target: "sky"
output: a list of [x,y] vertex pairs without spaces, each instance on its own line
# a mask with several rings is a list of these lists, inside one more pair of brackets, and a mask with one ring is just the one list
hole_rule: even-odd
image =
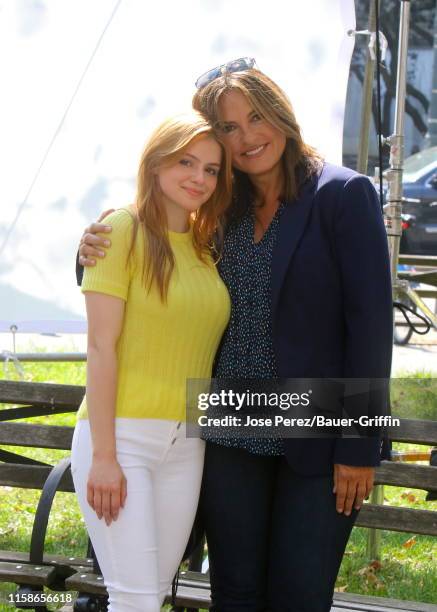
[[333,163],[341,163],[342,125],[348,68],[354,40],[345,33],[354,27],[353,0],[314,0],[304,3],[291,0],[221,0],[151,1],[133,0],[0,0],[0,169],[0,333],[15,323],[20,331],[84,331],[84,299],[75,284],[74,263],[78,241],[84,227],[107,208],[125,206],[134,199],[136,171],[143,146],[152,128],[166,116],[189,108],[196,77],[212,67],[242,56],[256,57],[257,66],[275,80],[289,95],[306,139]]

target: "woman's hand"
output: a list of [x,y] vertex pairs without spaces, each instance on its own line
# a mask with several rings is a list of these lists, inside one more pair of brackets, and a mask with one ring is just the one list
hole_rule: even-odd
[[79,246],[79,263],[83,266],[94,266],[96,262],[96,258],[105,256],[105,248],[110,247],[111,244],[109,240],[102,236],[96,234],[108,233],[112,230],[111,226],[100,223],[115,209],[110,209],[103,212],[98,219],[97,223],[93,223],[84,230]]
[[87,485],[87,501],[96,513],[99,519],[104,518],[107,525],[110,526],[111,522],[117,520],[120,509],[124,507],[125,500],[127,495],[127,481],[117,460],[115,459],[94,459],[89,473]]
[[375,468],[371,467],[360,467],[334,464],[334,487],[333,491],[336,495],[336,508],[339,513],[343,512],[347,516],[351,515],[352,507],[357,510],[361,508],[364,499],[368,497],[373,487],[374,480]]

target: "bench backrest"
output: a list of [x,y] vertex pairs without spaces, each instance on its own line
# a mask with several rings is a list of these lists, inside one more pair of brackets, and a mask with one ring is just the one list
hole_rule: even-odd
[[[52,384],[0,381],[0,404],[13,404],[15,407],[0,410],[0,445],[68,450],[71,446],[73,428],[48,425],[36,425],[24,423],[11,422],[11,416],[15,419],[66,412],[73,412],[77,410],[85,392],[85,387]],[[433,511],[393,507],[384,505],[366,504],[361,511],[356,524],[360,526],[431,535],[437,535],[437,512]],[[437,492],[437,467],[429,465],[420,465],[401,463],[383,462],[376,472],[376,484],[381,484],[420,489]],[[5,485],[24,488],[42,488],[52,466],[30,461],[0,450],[0,485]],[[388,432],[391,441],[413,443],[430,446],[437,446],[437,421],[402,419],[400,427],[392,427]],[[68,473],[58,489],[64,491],[73,491],[72,479]]]

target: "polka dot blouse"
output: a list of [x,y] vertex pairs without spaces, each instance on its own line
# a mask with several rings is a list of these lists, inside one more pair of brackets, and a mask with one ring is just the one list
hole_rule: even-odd
[[[223,339],[215,370],[215,378],[273,378],[277,376],[277,372],[273,347],[271,307],[271,291],[270,287],[272,255],[277,236],[277,232],[284,204],[281,204],[266,232],[258,243],[254,243],[254,214],[251,208],[239,222],[234,224],[226,232],[222,259],[219,263],[219,272],[229,291],[232,305],[230,321]],[[236,439],[223,437],[215,430],[214,435],[204,432],[205,439],[222,445],[243,448],[253,453],[267,455],[283,455],[283,439],[242,438]]]

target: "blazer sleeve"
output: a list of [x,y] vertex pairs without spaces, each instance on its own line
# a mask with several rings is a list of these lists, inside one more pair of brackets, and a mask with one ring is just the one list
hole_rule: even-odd
[[[390,266],[387,238],[379,203],[374,187],[368,178],[360,175],[355,175],[344,184],[337,211],[334,230],[336,255],[339,265],[343,292],[345,335],[346,339],[344,369],[344,379],[367,379],[360,381],[360,394],[354,393],[352,384],[352,394],[344,400],[344,409],[351,417],[363,415],[373,417],[389,414],[389,382],[392,354],[393,312]],[[338,438],[335,443],[334,463],[361,466],[379,466],[380,458],[382,427],[375,426],[367,430],[366,435],[359,438]]]

